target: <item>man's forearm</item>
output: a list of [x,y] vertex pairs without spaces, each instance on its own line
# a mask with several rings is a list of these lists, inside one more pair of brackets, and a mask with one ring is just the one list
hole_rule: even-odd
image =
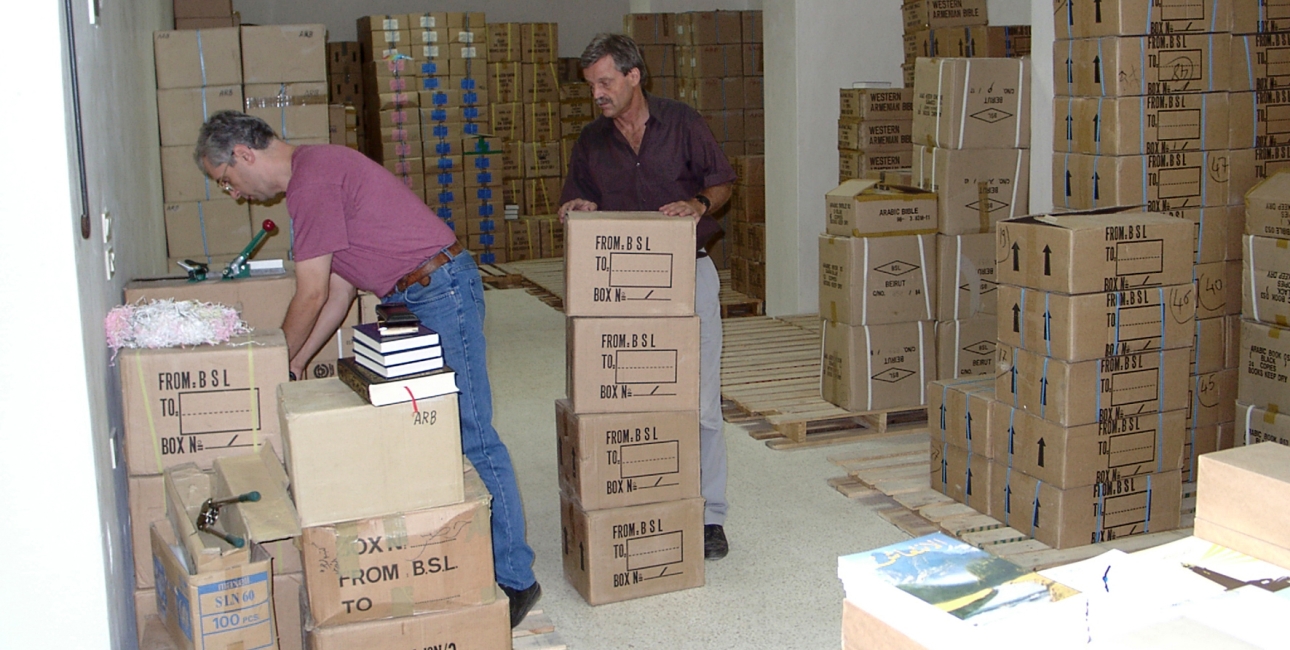
[[732,185],[728,183],[706,188],[699,192],[708,199],[711,205],[706,212],[710,214],[714,213],[727,203],[732,193]]
[[308,336],[299,349],[290,356],[290,368],[299,377],[308,362],[332,337],[346,317],[356,294],[354,287],[337,275],[332,274],[327,300],[322,307]]

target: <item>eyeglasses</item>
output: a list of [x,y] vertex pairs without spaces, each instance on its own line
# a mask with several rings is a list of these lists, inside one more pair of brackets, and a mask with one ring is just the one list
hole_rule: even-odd
[[228,167],[232,167],[230,162],[225,164],[226,169],[224,173],[217,176],[216,182],[219,187],[226,192],[230,193],[234,191],[231,182],[227,176]]

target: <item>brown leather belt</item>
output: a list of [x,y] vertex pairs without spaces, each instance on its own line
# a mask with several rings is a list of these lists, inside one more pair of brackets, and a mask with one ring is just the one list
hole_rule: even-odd
[[431,274],[445,264],[465,251],[459,242],[454,242],[453,244],[428,259],[421,265],[398,280],[395,285],[394,292],[403,291],[414,284],[419,284],[423,286],[429,286],[431,279]]

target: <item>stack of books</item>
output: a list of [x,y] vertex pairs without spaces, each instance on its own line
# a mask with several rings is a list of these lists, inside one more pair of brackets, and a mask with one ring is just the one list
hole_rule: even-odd
[[340,379],[375,406],[381,406],[437,396],[458,391],[455,382],[455,372],[444,364],[443,351],[438,334],[418,322],[412,327],[403,324],[400,330],[387,326],[386,331],[406,331],[399,334],[383,333],[380,323],[359,324],[353,328],[354,356],[339,359],[337,375]]

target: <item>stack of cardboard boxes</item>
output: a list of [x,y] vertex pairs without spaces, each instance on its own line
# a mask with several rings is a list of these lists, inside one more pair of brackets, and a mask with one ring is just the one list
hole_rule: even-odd
[[361,17],[356,21],[363,71],[363,98],[366,154],[400,178],[405,185],[424,200],[426,193],[426,172],[422,143],[423,137],[420,108],[421,69],[415,58],[408,15],[374,15]]
[[925,404],[925,387],[936,376],[936,357],[934,340],[937,206],[937,195],[914,188],[881,186],[876,180],[852,179],[826,194],[827,226],[819,241],[820,279],[820,314],[824,321],[821,397],[843,409],[856,412],[915,409]]
[[1275,174],[1251,190],[1247,197],[1246,234],[1243,239],[1245,258],[1243,263],[1240,340],[1237,370],[1239,374],[1237,400],[1235,408],[1236,444],[1251,444],[1267,441],[1290,444],[1290,416],[1280,414],[1281,408],[1286,406],[1290,373],[1290,335],[1286,328],[1290,320],[1290,222],[1290,210],[1290,173],[1283,171]]
[[1290,161],[1290,152],[1286,151],[1287,136],[1278,128],[1279,117],[1287,101],[1285,94],[1285,82],[1273,63],[1277,53],[1290,42],[1290,20],[1268,11],[1266,2],[1233,2],[1229,0],[1207,8],[1212,11],[1224,11],[1230,3],[1232,35],[1229,81],[1230,86],[1231,158],[1231,190],[1229,194],[1229,205],[1243,207],[1242,200],[1245,192],[1258,182],[1271,176]]
[[249,242],[252,234],[249,208],[245,202],[236,201],[196,166],[192,157],[201,126],[211,114],[223,110],[243,110],[241,45],[238,28],[162,31],[154,33],[157,88],[157,105],[161,147],[162,183],[166,229],[167,253],[172,265],[178,260],[189,259],[214,265],[228,262]]
[[974,451],[981,448],[982,431],[988,463],[969,457],[956,468],[954,444],[933,451],[932,481],[974,481],[973,492],[988,486],[988,514],[1055,549],[1175,528],[1180,518],[1181,474],[1196,299],[1192,280],[1192,225],[1179,219],[1150,213],[1078,213],[1065,215],[1024,217],[999,223],[995,251],[999,284],[995,399],[983,408],[963,412],[947,399],[947,424],[967,419]]
[[233,9],[232,0],[173,0],[173,10],[176,30],[208,29],[232,27],[238,27],[240,23],[240,17]]
[[375,408],[338,379],[280,384],[277,396],[287,467],[299,520],[309,618],[308,647],[317,649],[396,646],[421,647],[435,643],[450,643],[460,647],[507,648],[511,644],[507,600],[494,581],[488,490],[472,467],[463,461],[456,393]]
[[589,604],[597,605],[704,585],[703,501],[699,487],[699,318],[695,314],[694,222],[669,218],[655,213],[587,213],[571,213],[566,223],[570,254],[566,256],[567,372],[568,399],[556,402],[564,570],[566,577]]
[[518,214],[533,217],[553,215],[558,209],[564,169],[561,158],[561,140],[562,134],[560,76],[558,60],[558,26],[553,23],[502,23],[489,25],[489,81],[491,94],[490,119],[493,134],[502,139],[507,162],[504,184],[505,203],[519,206]]
[[678,78],[683,68],[678,58],[677,37],[677,14],[665,13],[631,13],[623,16],[623,32],[638,44],[645,62],[648,75],[644,88],[650,94],[671,99],[678,99]]
[[[943,56],[1008,56],[1007,46],[1012,44],[1011,37],[1020,33],[1004,28],[987,29],[987,0],[958,0],[954,2],[938,2],[934,0],[905,0],[902,7],[904,26],[904,61],[902,68],[905,87],[913,87],[916,76],[915,62],[918,57]],[[933,34],[938,34],[945,43],[934,48]],[[1004,41],[1004,53],[994,53],[1000,40]],[[1029,52],[1027,28],[1026,50]]]
[[[348,136],[345,142],[336,142],[335,135],[341,125],[336,119],[332,119],[333,144],[343,144],[366,152],[364,114],[361,49],[358,41],[350,42],[327,42],[327,69],[330,106],[343,105],[353,108],[353,117],[354,142],[351,146]],[[350,118],[347,114],[345,127]]]
[[[1053,195],[1057,205],[1074,209],[1119,205],[1144,205],[1150,210],[1189,221],[1194,227],[1193,245],[1197,294],[1194,354],[1190,369],[1192,398],[1189,404],[1184,482],[1193,482],[1197,456],[1231,445],[1235,376],[1233,355],[1238,304],[1233,293],[1239,280],[1241,202],[1244,190],[1253,182],[1253,162],[1238,163],[1229,147],[1253,147],[1253,94],[1229,94],[1228,54],[1238,55],[1230,34],[1233,14],[1228,2],[1209,0],[1198,3],[1186,16],[1156,11],[1141,3],[1117,2],[1085,7],[1078,4],[1059,11],[1053,64],[1056,84]],[[1143,74],[1136,74],[1143,60],[1151,62]]]
[[677,98],[694,107],[708,124],[727,156],[764,154],[762,28],[761,11],[709,11],[675,14],[672,19],[676,34]]
[[913,111],[913,89],[865,88],[845,88],[840,90],[838,133],[839,182],[864,177],[869,171],[882,170],[910,169],[913,161],[912,133]]
[[[731,207],[723,218],[728,236],[722,239],[717,249],[728,256],[732,290],[765,300],[766,209],[765,204],[765,161],[763,155],[735,156],[731,161],[737,176],[730,203]],[[714,262],[721,258],[714,254]]]

